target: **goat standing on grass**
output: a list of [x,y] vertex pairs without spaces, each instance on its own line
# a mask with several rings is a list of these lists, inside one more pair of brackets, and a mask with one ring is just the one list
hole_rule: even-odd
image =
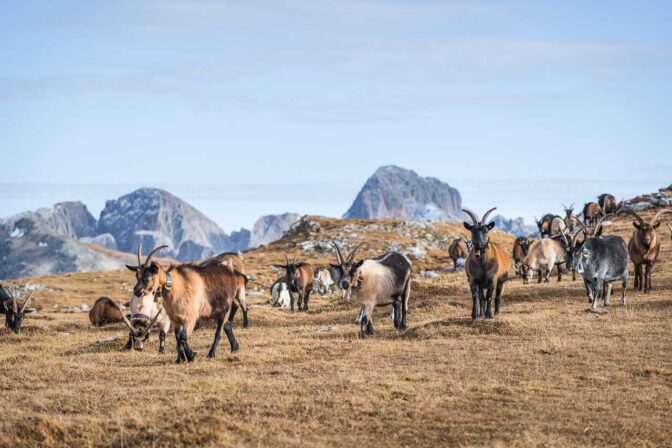
[[158,323],[160,328],[159,333],[159,348],[158,353],[165,354],[165,340],[171,324],[170,320],[161,303],[162,296],[148,295],[143,297],[134,296],[130,303],[131,314],[130,319],[122,313],[121,315],[122,319],[129,329],[129,338],[126,347],[127,351],[133,348],[138,351],[144,351],[144,342],[149,338],[152,327]]
[[127,266],[128,270],[135,271],[137,282],[134,288],[134,296],[141,297],[159,294],[163,299],[163,305],[174,327],[178,355],[176,363],[181,363],[187,361],[192,362],[197,354],[189,347],[188,339],[200,316],[212,316],[217,322],[217,329],[208,356],[214,359],[223,328],[229,341],[232,353],[240,349],[232,330],[231,323],[228,319],[234,302],[245,303],[247,276],[235,269],[231,258],[209,260],[200,264],[182,264],[172,265],[166,268],[152,260],[153,254],[168,246],[161,246],[152,250],[144,262],[138,266]]
[[292,293],[298,293],[298,310],[308,311],[309,307],[309,299],[313,289],[314,270],[310,264],[304,262],[296,263],[296,255],[291,264],[286,254],[285,256],[286,265],[273,265],[274,267],[286,270],[286,276],[290,294],[290,310],[294,312],[294,297]]
[[407,319],[408,305],[411,289],[411,262],[404,255],[394,252],[390,252],[376,258],[354,261],[356,253],[362,244],[354,248],[347,258],[343,257],[337,243],[331,242],[335,249],[338,264],[332,266],[338,269],[340,274],[340,286],[345,290],[349,290],[356,301],[360,303],[360,330],[359,337],[363,338],[374,333],[372,321],[373,309],[377,306],[392,305],[393,311],[394,327],[398,329],[407,329]]
[[[560,240],[560,236],[554,236],[554,237],[538,241],[530,250],[528,254],[525,258],[519,270],[514,265],[514,269],[523,276],[523,283],[528,284],[532,276],[533,272],[538,271],[538,283],[542,283],[542,271],[545,270],[543,277],[543,282],[548,282],[554,265],[557,270],[557,281],[560,282],[562,278],[562,266],[566,260],[566,251],[564,241]],[[566,240],[563,233],[561,236]]]
[[593,226],[597,228],[597,222],[600,217],[604,216],[604,212],[598,203],[594,202],[589,202],[584,205],[583,212],[583,220],[585,225],[589,225]]
[[16,334],[20,333],[22,323],[24,316],[25,310],[32,296],[32,290],[28,295],[23,304],[19,307],[17,299],[13,295],[9,288],[7,288],[0,286],[0,312],[4,313],[5,317],[5,327],[9,328]]
[[521,275],[520,270],[521,266],[528,254],[530,248],[535,241],[526,237],[517,237],[514,241],[512,252],[513,262],[513,268],[517,275]]
[[489,231],[495,227],[495,223],[484,224],[492,211],[497,209],[493,208],[485,213],[481,222],[471,210],[462,210],[470,216],[472,223],[464,222],[464,227],[471,232],[473,247],[466,261],[465,267],[472,295],[472,320],[479,317],[492,318],[491,304],[494,291],[495,297],[495,316],[499,314],[501,297],[511,264],[510,259],[506,252],[497,245],[491,242],[489,238]]
[[545,236],[551,236],[551,225],[555,216],[555,215],[549,213],[544,215],[541,220],[535,219],[541,238]]
[[567,231],[573,232],[577,229],[578,223],[578,219],[574,213],[574,204],[568,207],[562,204],[565,214],[564,220]]
[[287,278],[283,276],[277,279],[273,284],[270,289],[271,295],[270,304],[275,307],[288,308],[290,307],[291,297],[288,284],[287,282]]
[[650,292],[652,288],[651,283],[651,275],[653,267],[657,260],[660,249],[660,241],[657,236],[656,230],[660,224],[660,219],[663,214],[672,213],[672,209],[660,209],[651,219],[648,223],[644,221],[638,213],[631,209],[627,208],[621,208],[620,213],[626,213],[632,215],[636,220],[633,224],[635,228],[628,244],[628,250],[630,258],[633,262],[635,269],[635,274],[634,289],[646,293]]
[[466,259],[470,250],[471,250],[472,244],[470,240],[466,240],[459,238],[454,240],[451,244],[448,249],[449,256],[453,261],[453,272],[457,271],[457,259]]

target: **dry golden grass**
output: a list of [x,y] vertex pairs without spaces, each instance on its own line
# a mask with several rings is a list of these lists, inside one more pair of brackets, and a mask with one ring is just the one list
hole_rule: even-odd
[[[30,279],[47,285],[54,290],[37,294],[41,312],[27,318],[20,336],[0,329],[0,446],[161,446],[184,445],[319,446],[430,446],[480,445],[501,446],[671,446],[669,431],[672,424],[672,254],[669,234],[662,230],[663,250],[653,278],[655,292],[646,296],[628,291],[628,306],[614,305],[603,315],[589,313],[581,281],[524,286],[517,278],[508,284],[499,319],[472,322],[464,272],[446,273],[432,280],[418,279],[414,282],[408,331],[394,331],[387,309],[375,313],[376,335],[366,340],[356,339],[356,305],[339,303],[338,297],[313,297],[310,312],[293,314],[268,307],[266,289],[272,276],[268,264],[279,261],[286,241],[252,252],[245,258],[250,271],[258,274],[264,297],[251,297],[250,328],[242,330],[238,317],[234,327],[242,350],[231,356],[224,341],[216,361],[204,358],[214,333],[210,327],[195,333],[191,344],[199,356],[193,364],[175,366],[174,340],[169,339],[167,355],[158,355],[156,333],[144,353],[122,351],[125,342],[123,326],[93,329],[85,314],[67,314],[53,307],[93,302],[100,294],[125,299],[134,279],[126,272],[77,274]],[[437,255],[414,270],[439,267],[448,260]],[[371,251],[391,236],[367,233]],[[613,230],[629,237],[631,225],[629,219],[614,225]],[[500,234],[497,238],[507,245],[511,239]],[[115,341],[96,343],[115,335]]]

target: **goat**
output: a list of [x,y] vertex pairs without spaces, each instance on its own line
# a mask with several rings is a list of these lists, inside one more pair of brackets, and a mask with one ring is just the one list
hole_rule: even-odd
[[123,322],[122,315],[122,311],[113,300],[108,297],[103,296],[98,298],[89,312],[89,318],[91,325],[101,327],[110,324]]
[[616,199],[613,195],[604,193],[598,196],[598,203],[602,210],[605,215],[611,215],[617,212],[622,205],[623,201],[617,203]]
[[562,266],[566,261],[566,251],[565,246],[558,236],[550,238],[541,240],[532,246],[527,256],[521,265],[520,272],[523,277],[523,283],[528,284],[533,272],[538,270],[538,283],[542,283],[542,270],[546,271],[543,277],[543,282],[548,282],[554,265],[557,270],[557,281],[560,282],[562,278]]
[[[233,269],[244,275],[248,281],[256,280],[255,276],[246,274],[245,267],[241,255],[234,252],[226,252],[204,261],[199,266],[204,267],[210,264],[215,263],[226,264],[230,259]],[[228,320],[232,323],[238,309],[239,307],[243,314],[243,327],[246,328],[249,326],[248,311],[248,307],[245,294],[236,295],[236,298],[232,305]]]
[[613,287],[611,282],[621,279],[622,285],[621,305],[625,305],[625,293],[627,285],[628,269],[628,252],[624,240],[616,235],[609,235],[603,238],[599,237],[602,228],[600,225],[595,237],[587,237],[573,260],[574,268],[584,279],[584,283],[589,302],[592,309],[596,309],[598,299],[602,294],[604,301],[604,307],[609,306],[610,297]]
[[457,259],[467,259],[468,254],[472,247],[471,240],[459,238],[454,240],[451,244],[448,249],[449,256],[453,261],[453,272],[457,271]]
[[296,255],[291,264],[286,254],[285,256],[286,265],[273,265],[274,267],[285,270],[290,293],[290,310],[294,312],[294,299],[292,293],[298,293],[298,310],[308,311],[309,307],[309,299],[313,289],[313,283],[314,271],[311,265],[304,262],[296,263]]
[[569,207],[562,204],[565,214],[564,220],[566,229],[570,232],[574,232],[578,225],[578,219],[574,213],[574,203]]
[[289,308],[291,300],[291,294],[287,282],[287,278],[283,276],[277,279],[270,288],[271,296],[270,302],[272,306],[276,307]]
[[539,230],[542,239],[545,236],[550,236],[551,232],[551,224],[555,216],[556,215],[550,214],[545,214],[541,220],[537,220],[535,216],[535,221]]
[[[165,354],[165,340],[171,324],[169,317],[161,305],[162,301],[162,295],[147,295],[142,297],[134,296],[130,303],[131,314],[130,318],[122,314],[122,319],[129,329],[129,338],[126,347],[129,351],[132,347],[137,351],[144,351],[144,342],[149,338],[152,327],[158,323],[160,328],[159,335],[159,348],[158,353]],[[198,324],[194,327],[198,328]]]
[[355,256],[362,244],[356,246],[345,259],[342,255],[340,249],[336,243],[332,242],[338,263],[330,265],[339,270],[340,276],[340,286],[345,290],[351,291],[352,295],[360,305],[360,330],[359,337],[364,338],[373,334],[372,314],[374,307],[392,305],[392,312],[395,329],[407,329],[407,320],[408,306],[411,290],[411,272],[412,264],[407,257],[396,252],[389,252],[383,255],[370,259],[365,259],[355,262]]
[[584,205],[583,212],[583,220],[585,225],[592,225],[596,227],[595,225],[600,216],[604,216],[603,210],[599,204],[594,202],[589,202]]
[[16,334],[20,333],[21,327],[23,321],[25,310],[32,297],[33,291],[30,292],[21,306],[18,305],[18,301],[14,296],[10,289],[0,286],[0,312],[4,313],[5,317],[5,327],[11,330]]
[[555,237],[560,235],[566,233],[567,229],[565,221],[562,217],[556,215],[552,218],[550,226],[549,235],[551,237]]
[[[188,339],[200,316],[211,316],[217,320],[217,329],[208,357],[214,359],[223,327],[229,341],[232,352],[238,351],[239,345],[233,333],[231,322],[227,320],[232,309],[234,299],[245,304],[245,294],[248,277],[236,269],[232,258],[207,260],[200,264],[187,263],[172,265],[166,268],[151,260],[154,254],[167,246],[163,245],[153,249],[142,264],[135,266],[127,266],[128,270],[135,271],[137,282],[133,290],[136,297],[155,295],[162,297],[164,307],[174,328],[178,356],[176,362],[181,363],[187,361],[192,362],[197,354],[189,347]],[[142,248],[140,244],[138,251],[139,260]]]
[[529,249],[534,242],[534,240],[531,240],[526,237],[518,237],[514,240],[512,253],[513,263],[513,267],[517,274],[520,275],[519,269],[528,253],[529,253]]
[[626,213],[632,215],[636,220],[633,224],[635,228],[628,244],[628,251],[630,258],[633,262],[635,270],[634,290],[646,293],[652,291],[651,279],[651,275],[653,267],[658,257],[660,249],[660,243],[656,231],[660,224],[660,219],[663,214],[672,213],[672,209],[660,209],[651,219],[648,223],[644,221],[638,213],[629,208],[621,208],[620,213]]
[[323,268],[318,270],[315,276],[315,283],[317,287],[317,290],[320,295],[324,295],[332,292],[332,289],[335,284],[329,269]]
[[511,264],[510,259],[503,249],[494,243],[490,242],[489,231],[495,227],[495,223],[484,224],[495,207],[488,210],[480,222],[472,210],[462,210],[470,216],[472,223],[464,222],[464,227],[471,232],[473,247],[466,260],[465,267],[472,295],[472,320],[479,317],[492,318],[491,306],[493,291],[495,295],[495,316],[499,314],[501,297]]

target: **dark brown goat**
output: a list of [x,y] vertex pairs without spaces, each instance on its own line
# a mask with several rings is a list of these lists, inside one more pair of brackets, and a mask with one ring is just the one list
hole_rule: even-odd
[[285,269],[290,293],[290,310],[294,312],[294,297],[292,293],[298,293],[298,310],[308,311],[309,307],[309,299],[313,289],[314,270],[310,264],[304,262],[296,263],[296,255],[291,263],[285,254],[286,265],[272,265],[280,269]]
[[111,324],[123,322],[122,313],[113,300],[104,296],[97,299],[95,303],[89,312],[89,318],[91,325],[100,327]]
[[528,255],[530,246],[534,243],[534,240],[531,240],[526,237],[517,237],[514,241],[513,247],[512,254],[514,265],[514,269],[519,276],[520,274],[519,269],[527,256]]
[[[152,260],[153,254],[168,246],[161,246],[152,250],[144,262],[138,266],[127,266],[127,268],[135,272],[137,281],[134,290],[135,296],[142,297],[152,294],[158,294],[162,299],[164,307],[174,328],[178,355],[176,362],[193,361],[196,355],[189,346],[188,338],[200,317],[212,316],[217,322],[217,328],[213,342],[208,355],[209,359],[215,357],[223,328],[229,341],[232,353],[240,349],[232,330],[231,324],[228,320],[234,300],[245,303],[247,277],[236,269],[231,258],[217,257],[198,264],[187,263],[174,265],[165,268]],[[141,252],[141,245],[138,251],[138,259]]]
[[598,203],[602,210],[605,215],[611,215],[617,212],[618,209],[621,205],[621,203],[617,203],[616,198],[610,194],[605,193],[598,196]]
[[584,224],[597,227],[596,225],[597,221],[603,214],[603,209],[598,203],[594,202],[589,202],[584,205],[583,212],[583,218]]
[[541,236],[542,238],[545,236],[550,236],[551,234],[552,223],[555,215],[549,213],[544,215],[541,220],[535,220]]
[[470,240],[466,240],[459,238],[454,240],[451,244],[448,249],[448,253],[450,257],[453,261],[453,271],[457,271],[457,259],[466,259],[470,250],[472,245]]
[[[508,272],[511,266],[510,258],[503,249],[489,240],[489,231],[495,227],[495,222],[485,224],[490,213],[497,208],[492,208],[485,213],[480,221],[472,211],[462,210],[470,216],[472,223],[464,222],[464,227],[471,232],[473,247],[467,258],[465,267],[470,286],[472,298],[472,320],[479,317],[492,318],[491,303],[494,292],[495,298],[495,315],[499,314],[501,297],[505,283],[508,279]],[[480,301],[480,313],[478,306]]]
[[638,213],[631,209],[627,208],[621,209],[620,213],[626,213],[632,215],[636,220],[633,224],[635,229],[631,238],[628,244],[628,251],[630,258],[633,262],[635,269],[634,289],[646,293],[652,291],[651,279],[651,275],[653,267],[658,257],[660,249],[660,244],[656,231],[660,224],[660,219],[663,214],[672,213],[672,209],[660,209],[651,219],[648,223],[643,220]]

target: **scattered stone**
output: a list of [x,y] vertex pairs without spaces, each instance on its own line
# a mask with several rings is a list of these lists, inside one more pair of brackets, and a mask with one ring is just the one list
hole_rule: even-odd
[[433,278],[438,277],[438,274],[433,270],[429,270],[425,271],[421,271],[421,277],[426,278]]

